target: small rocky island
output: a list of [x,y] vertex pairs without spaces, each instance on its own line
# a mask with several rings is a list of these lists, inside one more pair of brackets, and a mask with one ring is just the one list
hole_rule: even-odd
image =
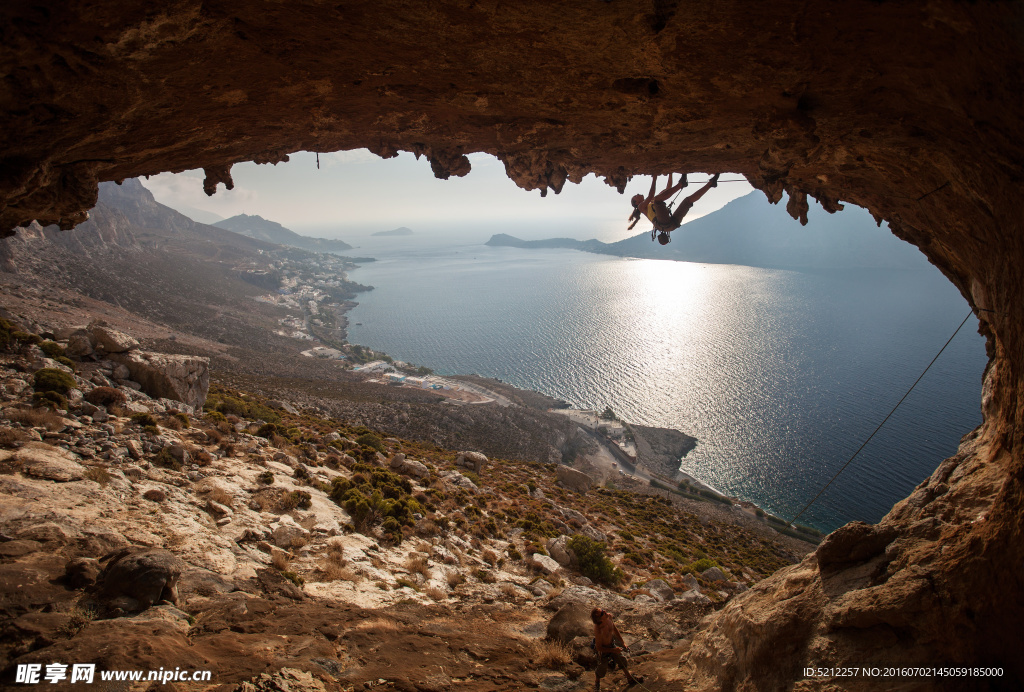
[[390,237],[393,236],[410,236],[414,234],[412,230],[405,226],[387,231],[381,231],[373,233],[372,236]]

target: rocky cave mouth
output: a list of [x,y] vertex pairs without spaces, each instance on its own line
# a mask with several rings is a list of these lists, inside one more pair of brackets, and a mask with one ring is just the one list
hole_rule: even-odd
[[776,574],[718,614],[681,660],[679,677],[701,689],[786,687],[809,665],[928,664],[1001,664],[1018,682],[1024,674],[1012,643],[1023,604],[1021,514],[1024,510],[1022,291],[1020,85],[1023,71],[1019,41],[1024,12],[1019,4],[782,2],[755,6],[737,0],[687,8],[673,2],[548,3],[540,7],[461,2],[398,9],[366,1],[341,5],[177,2],[166,9],[103,7],[73,0],[53,8],[14,1],[0,9],[3,71],[0,166],[0,232],[35,220],[71,229],[95,202],[98,182],[196,168],[206,169],[208,191],[231,182],[230,165],[242,161],[277,163],[293,152],[367,148],[385,158],[404,150],[427,156],[436,177],[468,174],[468,152],[489,152],[504,162],[508,176],[523,188],[555,191],[593,171],[621,191],[630,176],[684,170],[741,173],[774,204],[788,192],[790,215],[805,218],[808,196],[835,212],[845,201],[865,207],[899,237],[915,245],[957,286],[975,312],[990,355],[981,396],[984,424],[964,439],[960,451],[876,526],[852,525],[836,531],[805,562]]

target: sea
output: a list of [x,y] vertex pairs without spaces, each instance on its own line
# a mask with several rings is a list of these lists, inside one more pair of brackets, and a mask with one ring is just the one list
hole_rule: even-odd
[[[396,359],[427,366],[441,374],[479,374],[561,399],[576,407],[602,410],[608,405],[624,421],[680,430],[698,439],[697,447],[682,459],[680,469],[723,493],[753,502],[768,512],[791,520],[829,481],[893,409],[970,312],[965,299],[937,270],[925,262],[917,269],[798,271],[605,256],[570,250],[490,247],[479,241],[428,242],[401,238],[372,238],[350,253],[378,258],[349,273],[349,279],[374,286],[349,314],[349,342],[384,351]],[[876,522],[957,449],[959,439],[979,424],[981,379],[986,362],[984,343],[972,316],[908,397],[861,452],[798,521],[826,532],[852,520]]]

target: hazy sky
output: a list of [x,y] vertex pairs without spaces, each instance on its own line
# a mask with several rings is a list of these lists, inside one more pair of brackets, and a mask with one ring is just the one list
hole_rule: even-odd
[[[487,239],[492,233],[505,232],[524,238],[569,237],[615,241],[650,228],[641,223],[632,231],[626,231],[630,195],[649,190],[650,177],[635,177],[623,195],[591,174],[579,186],[567,182],[560,195],[523,191],[506,177],[503,164],[488,154],[470,154],[473,170],[465,177],[436,180],[425,157],[418,160],[407,152],[386,161],[363,149],[320,155],[320,171],[313,153],[292,153],[290,162],[273,165],[238,164],[231,170],[236,187],[230,192],[221,185],[215,196],[207,197],[202,189],[203,172],[198,170],[177,174],[164,173],[141,182],[163,203],[187,214],[196,208],[225,218],[242,213],[262,216],[303,234],[324,237],[355,238],[405,225],[417,233]],[[724,183],[707,194],[687,216],[691,220],[713,211],[753,189],[745,181]],[[694,172],[684,195],[693,192],[709,176]],[[722,179],[740,179],[735,173]]]

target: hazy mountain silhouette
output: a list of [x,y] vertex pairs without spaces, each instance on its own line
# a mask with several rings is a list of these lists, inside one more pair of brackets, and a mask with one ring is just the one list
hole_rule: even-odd
[[731,202],[721,209],[684,225],[672,233],[672,241],[667,247],[651,241],[650,231],[613,243],[606,243],[596,240],[580,241],[566,238],[526,241],[504,234],[493,235],[487,245],[529,248],[569,248],[610,255],[722,264],[736,264],[774,268],[805,269],[921,267],[928,262],[917,249],[893,236],[886,228],[879,228],[866,210],[848,204],[844,211],[831,215],[816,207],[812,209],[807,226],[802,226],[787,214],[784,201],[776,205],[769,204],[760,192],[754,192]]
[[257,215],[240,214],[233,217],[216,222],[215,226],[254,238],[281,245],[299,248],[316,252],[334,252],[351,250],[352,246],[340,240],[332,239],[314,238],[300,235],[276,222],[265,219]]

